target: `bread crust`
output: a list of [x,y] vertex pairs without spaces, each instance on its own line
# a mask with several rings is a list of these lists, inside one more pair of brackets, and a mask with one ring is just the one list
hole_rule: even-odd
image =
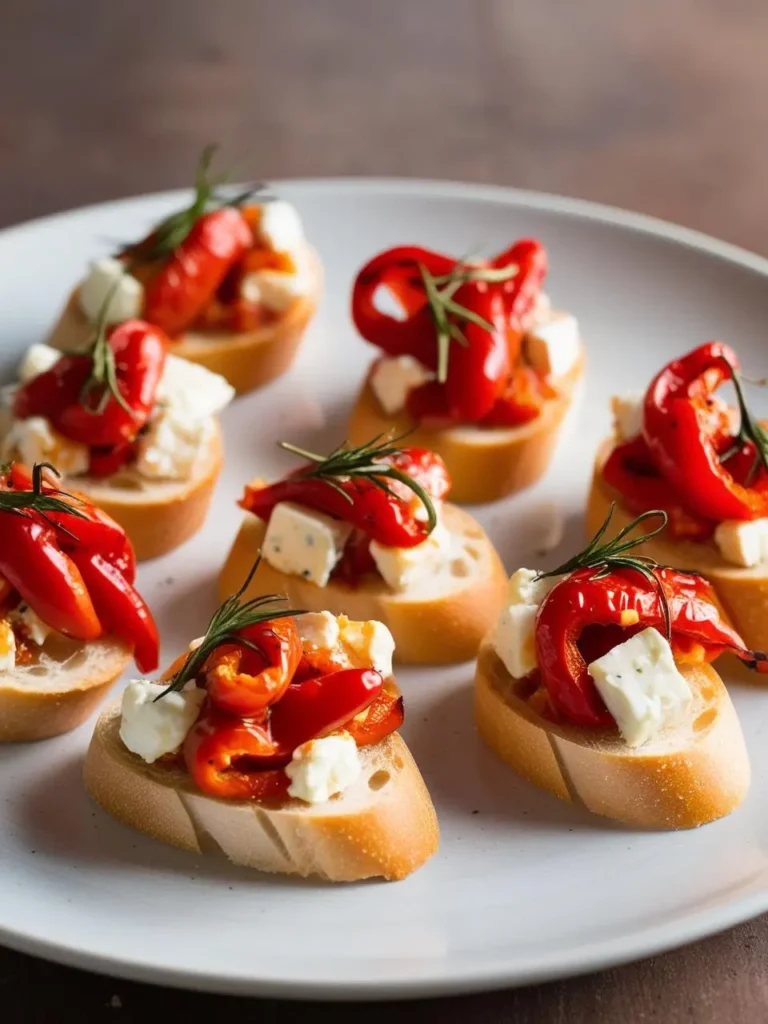
[[261,871],[318,877],[331,881],[348,882],[377,877],[393,880],[405,878],[437,851],[439,835],[436,815],[425,784],[407,747],[397,733],[374,747],[360,749],[364,770],[361,779],[342,795],[321,805],[307,805],[292,799],[278,806],[217,799],[198,792],[186,771],[161,764],[148,765],[125,748],[119,737],[120,708],[117,702],[101,714],[85,759],[84,780],[89,793],[103,809],[123,823],[160,841],[198,854],[219,851],[236,864]]
[[[508,577],[499,557],[482,528],[468,512],[447,503],[444,508],[444,523],[450,531],[464,536],[477,554],[477,571],[469,577],[456,577],[454,589],[430,597],[393,593],[381,579],[372,579],[355,588],[333,580],[323,588],[300,577],[278,572],[264,559],[245,596],[249,598],[270,593],[285,593],[292,606],[309,611],[328,611],[358,621],[378,620],[384,622],[392,632],[396,645],[395,658],[402,664],[454,664],[474,658],[481,642],[495,620],[506,596]],[[252,513],[247,513],[220,575],[219,590],[222,600],[238,590],[260,551],[267,525]]]
[[84,722],[101,702],[130,662],[132,654],[128,648],[114,640],[108,639],[94,642],[84,647],[84,663],[62,674],[61,683],[44,688],[33,676],[18,670],[14,672],[0,675],[0,742],[23,742],[41,740],[71,731]]
[[141,491],[111,485],[107,482],[90,478],[73,478],[72,483],[78,491],[95,503],[122,526],[133,545],[137,561],[144,561],[158,557],[174,549],[198,532],[205,520],[223,463],[223,440],[218,421],[192,478],[184,481],[149,482]]
[[[285,373],[293,363],[306,328],[316,312],[323,285],[323,269],[318,254],[310,247],[309,252],[313,276],[313,287],[308,295],[297,298],[285,312],[272,323],[254,330],[235,334],[220,331],[186,332],[169,346],[169,353],[196,363],[226,378],[239,395],[263,386]],[[87,343],[94,329],[79,307],[77,286],[71,294],[47,341],[50,346],[63,350],[77,350]]]
[[729,814],[744,801],[750,782],[750,765],[738,718],[722,680],[710,665],[685,666],[681,668],[696,697],[693,725],[637,749],[629,748],[617,734],[590,731],[546,721],[520,696],[519,681],[513,680],[488,642],[480,650],[475,679],[475,719],[480,736],[517,774],[565,801],[631,826],[659,829],[685,829],[699,826]]
[[379,435],[394,431],[397,436],[408,433],[408,444],[433,450],[445,460],[452,481],[451,498],[458,503],[473,504],[495,501],[531,486],[546,472],[557,444],[560,427],[571,404],[576,387],[584,373],[585,353],[582,347],[579,359],[568,373],[557,380],[559,396],[546,402],[541,414],[532,422],[519,427],[485,429],[469,426],[436,431],[426,429],[413,421],[405,412],[392,416],[385,414],[378,403],[367,376],[349,419],[348,438],[353,445],[359,445]]
[[[750,569],[732,565],[723,558],[714,540],[703,543],[667,540],[661,535],[642,545],[637,550],[655,559],[661,564],[698,572],[710,580],[725,616],[741,636],[749,649],[768,652],[768,566],[758,566]],[[591,537],[607,516],[612,502],[616,503],[607,537],[613,536],[637,517],[623,507],[620,494],[604,481],[602,469],[615,443],[611,439],[601,445],[596,458],[587,506],[586,527]],[[765,677],[750,673],[756,679]]]

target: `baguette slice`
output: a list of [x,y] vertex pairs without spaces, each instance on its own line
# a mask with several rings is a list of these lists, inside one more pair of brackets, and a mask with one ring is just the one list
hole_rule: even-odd
[[[724,559],[714,541],[703,543],[665,539],[663,534],[640,546],[636,551],[654,558],[661,564],[702,573],[711,583],[726,618],[741,636],[748,648],[760,651],[768,651],[768,565],[746,568],[732,565]],[[600,448],[596,460],[587,508],[586,528],[590,537],[607,517],[612,502],[617,502],[606,539],[615,534],[636,518],[622,506],[621,495],[606,483],[601,471],[613,447],[613,441],[606,441]],[[755,673],[749,673],[750,679],[763,679]],[[746,670],[739,669],[739,676],[746,676]]]
[[119,486],[100,479],[76,477],[72,479],[72,486],[100,507],[121,525],[133,544],[137,560],[143,561],[160,556],[176,548],[196,533],[204,523],[223,462],[223,441],[220,427],[217,422],[216,428],[199,460],[191,479],[183,481],[147,481],[139,486]]
[[[328,611],[358,621],[379,620],[387,625],[396,641],[396,660],[406,664],[451,664],[466,661],[475,657],[481,641],[493,624],[504,601],[508,586],[507,574],[492,544],[477,521],[462,509],[447,503],[444,507],[444,524],[471,558],[471,572],[467,575],[463,564],[459,572],[450,563],[443,575],[427,577],[418,588],[402,593],[393,593],[381,578],[371,577],[356,587],[332,580],[323,588],[300,577],[279,572],[263,560],[243,599],[271,593],[285,593],[292,606],[309,611]],[[222,600],[237,591],[260,551],[266,531],[266,524],[254,514],[247,512],[220,576],[219,589]]]
[[400,880],[421,866],[438,848],[438,826],[434,808],[422,778],[405,743],[396,733],[373,747],[360,749],[364,769],[360,779],[342,794],[323,804],[309,805],[292,799],[279,806],[217,799],[199,792],[184,769],[159,763],[150,766],[128,751],[119,738],[120,708],[116,703],[101,714],[85,759],[84,780],[88,792],[108,813],[127,825],[163,842],[195,853],[222,852],[235,864],[267,872],[319,877],[332,881],[356,881],[374,877]]
[[[306,328],[315,313],[322,290],[323,271],[319,257],[312,249],[310,253],[313,276],[313,287],[309,294],[296,299],[280,318],[269,324],[254,330],[235,334],[218,331],[188,331],[172,342],[169,351],[173,354],[199,364],[226,378],[239,395],[262,386],[285,373],[291,366]],[[92,337],[93,327],[81,310],[78,299],[78,288],[75,288],[46,343],[62,350],[77,350],[87,344]]]
[[524,698],[526,683],[512,678],[490,644],[485,643],[480,651],[475,680],[475,717],[480,736],[517,774],[565,801],[628,825],[658,829],[684,829],[699,826],[729,814],[744,801],[750,783],[750,765],[739,721],[722,680],[709,664],[680,667],[695,696],[689,725],[665,731],[638,749],[629,748],[617,733],[589,731],[568,724],[556,724],[540,716]]
[[458,503],[473,504],[494,501],[531,486],[546,472],[557,444],[560,427],[571,404],[576,386],[584,374],[585,355],[582,347],[580,358],[568,373],[556,381],[560,394],[546,403],[540,415],[533,421],[519,427],[482,429],[471,425],[434,431],[416,424],[404,411],[391,417],[382,410],[367,378],[352,411],[347,433],[350,444],[358,445],[392,431],[398,436],[408,434],[408,444],[433,450],[445,460],[452,481],[451,498]]
[[0,674],[0,742],[21,742],[45,739],[71,731],[87,719],[131,661],[131,649],[110,637],[85,644],[69,640],[60,634],[53,634],[44,643],[37,665],[17,666],[13,672]]

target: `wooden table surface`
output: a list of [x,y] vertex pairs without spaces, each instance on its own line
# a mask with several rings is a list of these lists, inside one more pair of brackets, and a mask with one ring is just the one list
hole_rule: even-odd
[[[654,0],[307,0],[80,0],[0,0],[0,225],[99,200],[186,184],[202,144],[218,139],[229,153],[242,154],[259,177],[367,174],[453,178],[507,184],[598,200],[669,218],[764,253],[768,250],[768,117],[767,4],[758,0]],[[766,1021],[768,1011],[768,917],[683,950],[590,977],[491,995],[397,1006],[398,1019],[488,1022]],[[299,1019],[306,1006],[197,996],[93,976],[0,949],[0,1004],[5,1022],[57,1021],[64,1006],[79,1020],[171,1019],[196,1008],[267,1022]],[[370,1023],[389,1019],[392,1006],[364,1009]],[[334,1009],[338,1022],[359,1020],[359,1007]]]

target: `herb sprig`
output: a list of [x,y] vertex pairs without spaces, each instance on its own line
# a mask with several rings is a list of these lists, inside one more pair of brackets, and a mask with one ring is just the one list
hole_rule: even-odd
[[[751,486],[761,465],[768,471],[768,431],[757,421],[748,408],[740,375],[727,359],[723,357],[724,361],[730,370],[732,383],[735,389],[740,416],[739,428],[732,445],[721,457],[721,462],[724,463],[738,452],[747,441],[752,442],[755,447],[755,458],[745,479],[745,486]],[[760,384],[764,382],[754,382]]]
[[239,590],[224,601],[211,617],[201,644],[188,654],[183,664],[166,689],[155,698],[155,702],[171,692],[181,690],[187,682],[196,678],[211,653],[222,644],[232,642],[257,650],[257,646],[238,634],[239,631],[261,622],[306,614],[304,610],[296,610],[283,607],[287,600],[285,596],[271,594],[241,601],[261,562],[260,554]]
[[118,405],[130,415],[135,415],[121,393],[117,377],[117,370],[114,352],[107,337],[109,308],[123,277],[119,277],[111,287],[102,305],[97,318],[93,340],[87,353],[90,357],[92,362],[90,374],[81,387],[79,401],[85,411],[94,415],[102,415],[110,399],[114,398]]
[[192,203],[184,209],[170,215],[158,224],[146,240],[126,245],[118,250],[117,256],[128,256],[132,267],[139,264],[153,262],[167,257],[184,242],[196,222],[203,213],[226,207],[238,207],[263,190],[265,186],[258,182],[233,196],[219,191],[230,179],[229,171],[211,175],[211,168],[213,159],[219,147],[212,143],[204,148],[196,169],[194,186],[195,192]]
[[51,463],[35,463],[32,470],[32,491],[0,490],[0,512],[9,512],[22,515],[35,511],[50,525],[72,536],[64,526],[49,519],[48,513],[66,514],[81,519],[89,518],[76,507],[80,500],[75,496],[54,488],[47,492],[43,491],[44,471],[49,470],[57,477],[61,476],[58,471]]
[[464,347],[468,346],[468,340],[457,320],[473,323],[490,332],[494,330],[494,325],[477,313],[455,301],[453,297],[461,285],[467,282],[501,283],[517,275],[517,267],[513,265],[506,268],[490,268],[475,266],[459,261],[448,275],[433,276],[423,264],[418,265],[436,331],[438,354],[436,377],[439,383],[446,383],[451,340],[455,341]]
[[[648,555],[628,554],[637,547],[659,535],[666,527],[668,520],[667,513],[662,510],[655,510],[644,512],[624,528],[611,540],[601,543],[610,524],[616,505],[613,501],[604,522],[583,550],[553,570],[537,574],[537,579],[566,575],[582,569],[595,569],[592,579],[603,579],[617,569],[627,569],[636,571],[655,586],[659,595],[667,639],[671,639],[671,619],[668,601],[663,585],[654,571],[663,567]],[[659,526],[647,532],[643,531],[633,536],[642,524],[652,520],[660,520]]]
[[437,515],[432,499],[423,487],[410,476],[392,465],[381,460],[398,457],[404,449],[398,444],[406,435],[393,438],[386,435],[379,435],[370,441],[358,446],[341,445],[325,456],[300,448],[287,442],[279,442],[282,449],[306,459],[313,464],[298,474],[301,479],[322,480],[335,490],[349,502],[353,504],[353,497],[339,485],[339,480],[354,479],[363,479],[392,496],[399,497],[384,481],[388,479],[397,481],[412,491],[421,502],[427,513],[428,532],[431,533],[437,524]]

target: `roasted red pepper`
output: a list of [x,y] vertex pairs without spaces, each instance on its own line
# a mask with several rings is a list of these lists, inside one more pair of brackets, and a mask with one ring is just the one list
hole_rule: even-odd
[[548,261],[546,251],[537,240],[527,239],[518,241],[491,261],[494,268],[505,268],[512,265],[517,267],[517,273],[511,279],[500,284],[505,297],[505,304],[512,345],[519,345],[519,340],[528,325],[544,283],[548,269]]
[[664,633],[666,622],[658,586],[662,586],[668,604],[673,651],[677,642],[689,648],[691,640],[701,646],[708,661],[727,651],[735,655],[751,667],[768,671],[766,655],[747,650],[738,634],[723,621],[710,584],[701,577],[663,568],[654,569],[656,584],[634,569],[616,568],[600,579],[594,568],[577,570],[559,582],[544,600],[536,619],[535,642],[541,678],[554,708],[568,721],[582,726],[611,728],[615,724],[587,671],[587,662],[579,646],[580,637],[591,627],[621,627],[623,613],[636,613],[637,623],[626,630],[625,637],[650,626]]
[[758,453],[752,441],[739,442],[741,460],[733,463],[724,459],[724,433],[721,420],[712,421],[712,394],[722,382],[733,379],[739,368],[738,358],[731,348],[720,342],[709,342],[667,365],[653,380],[645,396],[644,409],[644,436],[655,466],[694,514],[716,522],[728,519],[746,520],[768,516],[768,474],[762,464],[752,480],[739,479],[733,474],[736,467],[743,468],[745,462],[757,465]]
[[[241,505],[267,522],[274,507],[280,502],[291,501],[335,517],[356,526],[371,539],[391,547],[412,547],[424,541],[431,531],[428,523],[414,515],[414,493],[410,493],[410,501],[388,492],[365,476],[337,475],[331,482],[325,477],[302,475],[317,469],[314,463],[272,485],[259,488],[247,486]],[[394,460],[380,459],[382,466],[391,465],[423,487],[431,497],[442,498],[450,487],[446,469],[440,457],[423,449],[402,448]],[[382,476],[381,481],[389,486],[393,481]]]
[[274,707],[270,718],[272,734],[280,746],[293,750],[303,743],[347,726],[351,719],[371,705],[383,688],[383,679],[379,673],[371,669],[348,668],[289,686],[281,700]]

